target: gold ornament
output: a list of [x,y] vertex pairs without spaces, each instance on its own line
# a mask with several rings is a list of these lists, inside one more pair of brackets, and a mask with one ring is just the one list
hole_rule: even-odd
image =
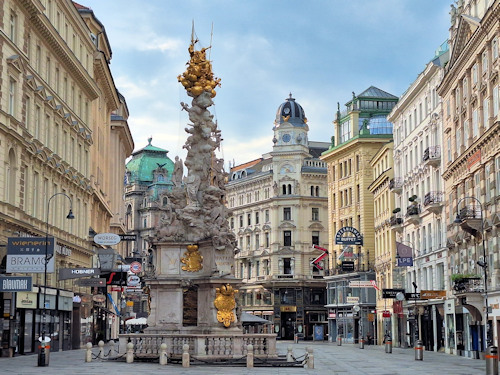
[[192,244],[194,245],[187,245],[187,252],[184,253],[184,257],[180,259],[182,264],[183,263],[186,265],[181,267],[183,271],[193,272],[197,272],[203,268],[202,261],[203,263],[203,256],[199,253],[198,249],[198,245]]
[[215,97],[215,87],[220,86],[220,79],[213,76],[211,63],[206,57],[206,50],[209,48],[203,48],[199,51],[194,50],[194,46],[197,41],[193,39],[188,49],[190,56],[190,60],[187,64],[188,66],[186,70],[183,74],[178,76],[178,80],[186,89],[186,90],[191,97],[196,97],[205,91],[210,93],[211,97]]
[[233,311],[236,305],[235,298],[235,294],[239,291],[234,289],[230,284],[226,284],[221,286],[220,288],[216,288],[216,297],[214,301],[214,305],[217,309],[217,321],[223,323],[226,328],[228,328],[232,322],[235,322],[235,315]]

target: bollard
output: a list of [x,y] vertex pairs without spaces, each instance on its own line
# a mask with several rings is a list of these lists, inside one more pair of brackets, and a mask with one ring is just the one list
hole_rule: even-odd
[[359,347],[360,349],[364,349],[364,346],[365,342],[363,338],[361,337],[359,340]]
[[499,374],[498,369],[498,351],[497,347],[493,346],[486,348],[485,361],[486,359],[486,375],[497,375]]
[[184,344],[183,347],[182,362],[182,366],[186,368],[190,367],[190,361],[189,346],[188,344]]
[[338,346],[342,346],[342,335],[338,335],[338,339],[337,342]]
[[298,336],[296,333],[294,336],[294,343],[298,343]]
[[110,348],[108,356],[110,356],[115,353],[115,342],[114,340],[110,340],[109,343],[109,350]]
[[421,340],[417,340],[415,346],[415,360],[423,360],[423,352],[424,348],[423,347],[423,343]]
[[167,365],[168,359],[166,349],[167,351],[167,345],[164,343],[163,342],[160,346],[160,351],[159,364],[162,365]]
[[294,362],[293,355],[292,347],[290,344],[287,348],[287,352],[286,359],[287,362]]
[[248,346],[247,344],[247,368],[253,368],[254,366],[254,360],[253,345],[249,344]]
[[128,342],[126,348],[126,363],[133,363],[134,359],[134,345],[132,342]]
[[306,350],[308,355],[307,356],[307,368],[310,369],[314,369],[314,359],[313,348],[311,347],[307,347]]
[[86,349],[85,362],[91,362],[92,360],[92,345],[89,341],[86,345]]
[[385,340],[385,352],[388,353],[392,353],[392,340],[391,336],[387,336]]
[[99,359],[103,359],[104,355],[104,341],[102,340],[101,339],[98,343],[99,350],[98,357]]

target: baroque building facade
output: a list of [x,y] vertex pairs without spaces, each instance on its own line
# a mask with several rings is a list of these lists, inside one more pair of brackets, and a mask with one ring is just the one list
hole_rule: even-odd
[[328,147],[328,143],[309,141],[308,136],[309,127],[303,109],[291,95],[279,106],[274,123],[273,150],[260,158],[231,168],[226,186],[228,207],[231,211],[230,226],[236,236],[238,249],[235,255],[235,275],[243,280],[243,285],[240,289],[241,308],[245,311],[269,320],[271,324],[265,328],[276,333],[279,339],[293,339],[295,335],[312,340],[314,333],[326,338],[325,282],[323,278],[327,258],[318,261],[317,266],[310,263],[325,252],[312,247],[326,248],[328,244],[327,230],[328,226],[326,187],[326,166],[318,157]]
[[[42,309],[46,311],[46,332],[52,339],[51,350],[64,350],[80,347],[82,343],[93,340],[96,315],[92,315],[99,303],[93,302],[90,288],[77,285],[74,279],[59,279],[58,271],[64,268],[91,268],[97,264],[89,237],[89,227],[93,226],[105,232],[110,232],[111,206],[104,197],[124,194],[120,184],[112,186],[109,175],[103,172],[100,191],[94,186],[95,164],[98,160],[103,169],[121,168],[127,153],[133,148],[130,137],[122,141],[120,159],[114,154],[97,155],[96,142],[101,143],[99,153],[105,147],[104,142],[110,143],[110,114],[120,105],[109,69],[110,50],[108,45],[97,46],[98,41],[93,26],[99,25],[101,43],[107,39],[103,27],[91,12],[84,17],[78,4],[65,0],[4,1],[0,8],[0,55],[2,60],[0,76],[1,81],[0,100],[0,157],[5,167],[0,168],[2,217],[0,225],[0,242],[5,246],[9,237],[55,237],[55,272],[49,272],[45,281],[44,272],[32,273],[33,289],[29,292],[5,292],[0,294],[2,355],[35,352],[37,339],[41,331]],[[107,208],[101,226],[94,225],[96,205]],[[2,266],[0,272],[5,273],[7,266],[6,247],[1,247]],[[69,208],[73,210],[74,220],[65,220]],[[100,138],[99,129],[107,131],[108,136]]]
[[327,305],[329,312],[329,328],[330,338],[333,342],[339,337],[350,342],[357,342],[368,334],[373,338],[376,331],[374,315],[375,311],[376,285],[374,267],[375,256],[374,197],[368,189],[373,182],[373,174],[369,163],[384,144],[392,140],[392,124],[387,121],[387,116],[397,102],[398,97],[372,86],[357,96],[353,93],[353,97],[346,105],[346,110],[341,112],[339,106],[334,123],[334,134],[330,147],[320,158],[326,162],[328,169],[328,182],[329,262],[330,267],[326,276],[328,296]]
[[489,345],[498,343],[500,322],[499,268],[499,227],[500,164],[499,79],[500,1],[478,0],[474,1],[460,1],[452,10],[452,16],[449,39],[450,59],[438,92],[443,101],[443,167],[444,189],[446,193],[445,220],[448,254],[448,271],[451,275],[453,286],[446,312],[446,337],[445,345],[448,352],[478,358],[479,352]]

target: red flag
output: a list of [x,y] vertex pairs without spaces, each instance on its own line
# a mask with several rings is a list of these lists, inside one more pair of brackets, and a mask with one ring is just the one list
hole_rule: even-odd
[[379,287],[376,285],[376,281],[374,280],[370,280],[370,281],[372,285],[376,290],[380,291]]

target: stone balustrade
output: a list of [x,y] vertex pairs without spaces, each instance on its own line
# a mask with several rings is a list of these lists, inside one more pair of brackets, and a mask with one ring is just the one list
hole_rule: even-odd
[[119,343],[120,353],[124,353],[128,342],[133,345],[133,351],[136,357],[155,358],[160,356],[160,348],[163,343],[167,345],[166,353],[169,358],[181,358],[183,353],[183,346],[188,345],[190,355],[195,357],[212,358],[237,358],[246,355],[248,345],[252,345],[255,357],[276,357],[276,335],[272,334],[242,334],[238,333],[230,334],[153,334],[143,333],[139,334],[123,334],[119,336]]

